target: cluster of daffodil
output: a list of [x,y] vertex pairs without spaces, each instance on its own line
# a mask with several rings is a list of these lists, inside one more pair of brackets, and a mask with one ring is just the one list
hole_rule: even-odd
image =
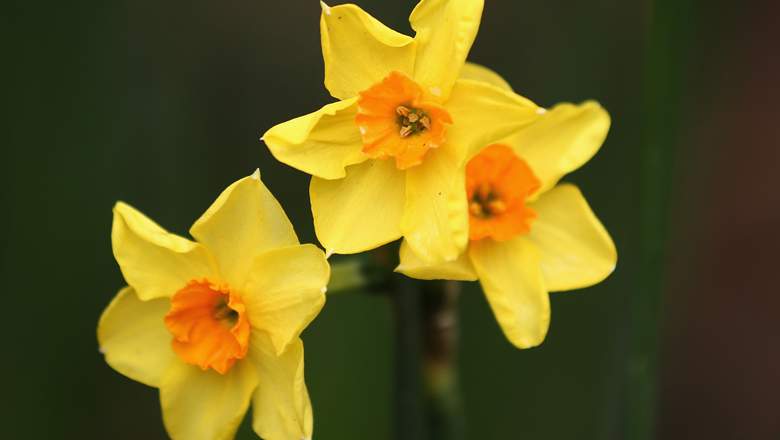
[[326,252],[312,245],[300,244],[286,214],[255,173],[230,185],[190,229],[194,241],[169,233],[132,207],[120,202],[115,206],[112,233],[113,252],[129,287],[122,289],[101,316],[97,333],[101,349],[112,368],[139,382],[159,388],[164,424],[171,437],[179,439],[231,439],[252,402],[254,432],[266,440],[309,439],[312,434],[312,410],[304,381],[301,333],[323,307],[330,272],[327,256],[361,252],[401,239],[399,272],[418,279],[479,280],[506,338],[521,349],[542,343],[551,319],[548,292],[575,289],[601,282],[615,268],[615,246],[577,188],[557,181],[592,158],[605,139],[610,123],[608,114],[596,103],[561,104],[547,110],[516,94],[496,72],[465,61],[479,26],[484,0],[422,0],[410,15],[414,38],[393,31],[354,5],[322,6],[321,34],[326,86],[336,101],[314,112],[270,128],[262,139],[278,160],[312,175],[310,192],[315,231]]

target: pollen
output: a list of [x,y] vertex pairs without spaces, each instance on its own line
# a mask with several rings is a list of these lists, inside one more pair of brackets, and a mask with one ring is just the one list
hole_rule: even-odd
[[396,114],[398,115],[397,122],[399,129],[399,135],[403,138],[413,135],[418,135],[423,133],[431,128],[431,118],[426,112],[421,109],[406,107],[408,106],[401,105],[396,108]]
[[529,233],[536,213],[526,205],[526,200],[540,188],[541,184],[527,163],[515,154],[507,145],[495,144],[485,148],[468,163],[466,170],[466,187],[470,222],[469,233],[471,241],[487,238],[502,241],[521,235]]
[[245,357],[248,349],[250,327],[244,304],[240,297],[228,288],[214,285],[205,281],[192,281],[174,295],[171,300],[171,308],[164,320],[166,326],[173,336],[172,347],[174,351],[184,362],[199,366],[202,370],[213,369],[221,374],[226,374],[236,361]]
[[392,72],[388,77],[361,93],[358,102],[358,113],[355,119],[363,141],[363,152],[372,158],[379,159],[395,158],[397,169],[407,169],[422,163],[428,150],[439,147],[445,140],[446,126],[453,123],[449,113],[443,108],[431,101],[420,86],[402,73]]

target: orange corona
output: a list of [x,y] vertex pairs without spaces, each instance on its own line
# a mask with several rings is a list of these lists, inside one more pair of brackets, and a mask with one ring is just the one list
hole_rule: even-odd
[[205,370],[211,368],[223,375],[232,367],[236,360],[244,358],[248,348],[250,324],[247,318],[244,304],[239,296],[225,288],[221,288],[204,281],[192,281],[174,295],[171,300],[171,309],[165,317],[165,325],[173,336],[172,347],[181,359],[188,363],[196,365]]
[[429,149],[438,147],[444,143],[447,124],[451,124],[452,120],[448,112],[440,106],[426,99],[424,92],[418,84],[399,72],[393,72],[379,83],[360,93],[355,121],[359,128],[363,142],[363,152],[372,158],[395,158],[397,169],[406,169],[420,164]]
[[469,228],[470,240],[489,238],[499,241],[505,241],[515,236],[529,233],[532,221],[537,217],[536,213],[525,204],[527,198],[537,191],[541,184],[526,162],[517,156],[510,147],[502,144],[495,144],[485,148],[476,156],[469,161],[466,171],[466,188],[469,205],[470,223]]

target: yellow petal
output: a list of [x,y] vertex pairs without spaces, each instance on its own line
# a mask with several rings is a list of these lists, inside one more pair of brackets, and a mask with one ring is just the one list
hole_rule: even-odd
[[320,311],[325,301],[325,290],[329,280],[330,268],[323,252],[315,246],[307,244],[272,250],[264,253],[255,259],[242,295],[252,327],[266,332],[270,337],[277,354],[281,354],[290,342],[298,337],[302,331]]
[[512,92],[513,90],[508,82],[496,72],[484,66],[470,62],[466,62],[463,66],[460,73],[460,79],[463,79],[479,81],[487,83],[506,91]]
[[258,170],[254,175],[243,178],[229,186],[194,224],[189,232],[214,255],[224,278],[231,286],[243,287],[248,272],[256,256],[270,249],[299,244],[292,226],[279,203],[261,181]]
[[171,348],[171,336],[164,324],[163,318],[170,308],[170,300],[162,298],[142,302],[131,287],[124,287],[114,298],[100,317],[97,333],[101,352],[105,355],[106,362],[117,371],[132,379],[150,386],[159,387],[161,378],[171,362],[176,358]]
[[390,29],[355,5],[349,4],[329,7],[322,2],[323,10],[320,21],[322,49],[325,67],[325,84],[332,96],[341,99],[354,97],[361,91],[380,81],[392,71],[399,71],[409,76],[413,73],[415,53],[415,43],[413,39]]
[[491,308],[505,335],[517,348],[529,348],[541,344],[546,336],[550,320],[550,309],[549,298],[539,265],[539,255],[534,245],[526,237],[519,237],[508,241],[498,242],[487,239],[470,243],[469,254]]
[[514,93],[483,82],[461,79],[456,82],[449,100],[445,106],[452,116],[453,124],[448,128],[447,137],[448,145],[463,151],[466,160],[479,152],[482,148],[502,140],[535,122],[539,119],[539,107],[529,100]]
[[410,248],[405,240],[400,247],[400,265],[394,270],[414,278],[427,280],[442,279],[468,281],[473,281],[477,280],[477,276],[466,252],[462,253],[455,261],[443,262],[437,264],[427,263],[418,257]]
[[606,137],[610,126],[610,116],[597,102],[589,101],[579,105],[565,103],[557,105],[542,115],[536,123],[527,127],[511,137],[508,142],[515,150],[531,167],[536,175],[542,182],[542,187],[536,194],[540,194],[550,189],[566,174],[578,168],[588,161],[598,151]]
[[423,0],[414,8],[409,20],[416,33],[415,40],[418,44],[415,65],[415,80],[426,86],[430,93],[445,100],[459,75],[460,70],[466,59],[479,27],[484,1],[480,0]]
[[312,175],[327,179],[337,179],[345,176],[345,167],[366,160],[367,156],[362,152],[363,144],[355,119],[357,111],[356,98],[329,104],[317,111],[274,126],[264,134],[262,138],[276,159],[288,165]]
[[465,173],[461,157],[456,149],[446,145],[428,152],[423,163],[407,170],[406,189],[406,201],[401,226],[401,230],[410,248],[419,258],[428,263],[438,263],[455,260],[465,248],[468,238],[468,215],[466,209]]
[[350,254],[366,251],[400,238],[400,221],[404,204],[404,172],[397,170],[394,160],[371,160],[348,168],[346,178],[339,180],[325,180],[313,177],[310,186],[310,196],[316,234],[328,253]]
[[312,409],[304,379],[303,343],[299,338],[294,339],[285,352],[278,356],[274,353],[272,345],[261,332],[253,331],[249,355],[257,370],[259,382],[252,401],[253,413],[253,430],[265,440],[312,439]]
[[588,287],[601,281],[614,271],[617,259],[616,249],[608,233],[593,213],[578,188],[569,184],[562,184],[543,194],[536,202],[529,205],[537,212],[538,217],[533,224],[529,238],[536,244],[540,252],[541,268],[549,291],[560,291]]
[[195,366],[179,361],[173,363],[164,376],[160,388],[160,398],[165,426],[168,433],[173,440],[221,440],[232,439],[248,408],[251,396],[257,385],[257,374],[251,362],[245,359],[238,361],[224,376],[210,369],[205,371]]
[[123,202],[118,202],[113,209],[112,241],[113,253],[128,284],[133,287],[141,301],[161,297],[170,297],[193,279],[210,278],[217,278],[217,272],[212,259],[204,247],[199,244],[168,232],[138,211]]

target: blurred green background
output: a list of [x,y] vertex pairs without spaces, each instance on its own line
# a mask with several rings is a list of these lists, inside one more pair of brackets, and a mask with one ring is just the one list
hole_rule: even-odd
[[[657,439],[780,439],[780,371],[777,273],[780,213],[776,172],[780,168],[778,26],[776,2],[553,0],[543,2],[487,0],[481,29],[470,58],[503,74],[518,92],[545,106],[561,101],[600,100],[614,121],[604,148],[589,164],[566,179],[579,185],[619,247],[618,269],[606,282],[586,290],[552,295],[553,324],[543,347],[517,351],[503,337],[477,285],[468,285],[461,299],[461,369],[469,439],[625,439],[633,408],[658,400]],[[308,176],[274,161],[258,138],[269,126],[315,109],[330,100],[323,84],[316,0],[136,1],[12,2],[4,7],[4,116],[0,272],[4,292],[1,437],[11,439],[165,439],[155,390],[133,382],[110,369],[99,354],[94,330],[100,313],[123,283],[110,249],[111,206],[119,199],[129,202],[169,229],[182,235],[225,186],[259,167],[267,185],[282,202],[303,242],[315,242],[308,202]],[[307,377],[315,413],[315,437],[321,439],[392,439],[393,318],[387,297],[347,295],[330,297],[322,314],[305,333]],[[415,1],[361,0],[359,4],[389,26],[411,35],[407,17]],[[662,309],[660,386],[655,384],[656,311]],[[239,438],[254,438],[244,426]]]

